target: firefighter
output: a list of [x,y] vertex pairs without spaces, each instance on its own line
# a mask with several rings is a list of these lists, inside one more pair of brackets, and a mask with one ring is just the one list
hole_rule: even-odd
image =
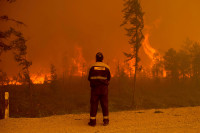
[[102,62],[103,60],[103,54],[100,52],[99,51],[96,55],[96,62],[95,64],[91,66],[89,73],[88,79],[90,82],[91,91],[90,106],[90,121],[87,125],[94,126],[96,125],[96,117],[98,106],[99,100],[101,105],[103,116],[103,120],[104,124],[102,125],[106,126],[109,124],[109,120],[108,115],[109,115],[108,108],[108,87],[111,76],[110,74],[110,70],[109,66]]

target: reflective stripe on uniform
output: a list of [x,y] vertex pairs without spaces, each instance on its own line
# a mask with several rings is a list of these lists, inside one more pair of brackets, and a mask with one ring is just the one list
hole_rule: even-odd
[[92,79],[102,79],[106,80],[107,78],[108,77],[97,76],[93,76],[89,78]]
[[95,65],[94,70],[105,70],[105,67],[100,66],[102,67],[96,67]]
[[103,116],[103,119],[109,119],[109,117],[107,116]]
[[97,118],[95,117],[90,117],[90,119],[95,120]]
[[97,62],[90,67],[105,67],[109,69],[110,71],[110,67],[106,64],[102,62]]

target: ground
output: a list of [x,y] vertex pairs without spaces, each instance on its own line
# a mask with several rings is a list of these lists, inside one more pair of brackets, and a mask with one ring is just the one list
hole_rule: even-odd
[[94,133],[138,133],[148,133],[152,132],[153,133],[157,132],[159,133],[163,132],[172,133],[184,133],[182,132],[189,133],[195,133],[200,132],[200,107],[186,107],[182,108],[159,109],[145,110],[133,111],[111,112],[110,115],[110,124],[106,127],[102,125],[102,116],[100,112],[97,116],[97,124],[94,128],[87,125],[89,118],[89,114],[78,114],[60,115],[48,117],[40,118],[11,118],[3,120],[0,120],[0,132],[3,133],[87,133],[85,132]]

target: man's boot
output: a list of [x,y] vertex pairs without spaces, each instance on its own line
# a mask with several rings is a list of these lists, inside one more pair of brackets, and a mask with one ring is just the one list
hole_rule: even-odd
[[89,126],[93,126],[93,128],[96,124],[96,119],[90,119],[90,122],[88,124]]
[[109,119],[103,119],[104,124],[103,125],[103,126],[107,126],[109,123]]

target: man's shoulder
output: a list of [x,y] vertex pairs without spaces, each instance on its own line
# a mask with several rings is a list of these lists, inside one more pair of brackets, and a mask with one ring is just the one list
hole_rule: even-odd
[[96,66],[101,66],[105,67],[110,70],[110,67],[106,64],[102,62],[95,62],[92,66],[91,64],[91,68],[95,67]]

